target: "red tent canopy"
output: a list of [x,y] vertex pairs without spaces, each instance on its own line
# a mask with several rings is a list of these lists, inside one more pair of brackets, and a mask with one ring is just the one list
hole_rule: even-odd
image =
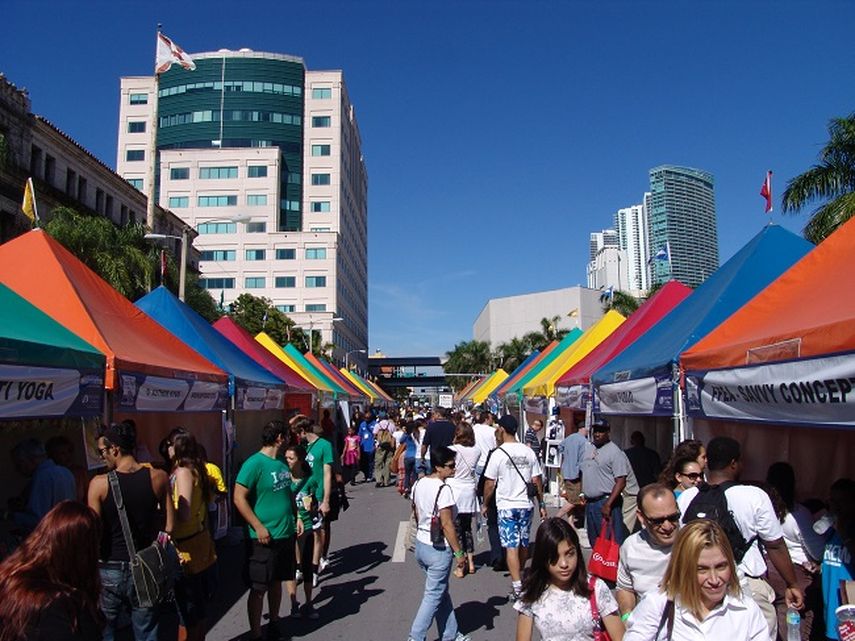
[[252,335],[234,322],[231,318],[224,316],[211,325],[224,336],[250,357],[286,383],[287,391],[294,392],[311,393],[318,391],[297,373],[280,360],[254,339]]
[[118,371],[164,377],[225,383],[228,379],[226,373],[193,350],[130,302],[43,230],[36,229],[0,246],[0,277],[7,286],[86,341],[106,354],[107,359],[105,385],[106,389],[116,389]]
[[350,395],[353,400],[365,398],[365,394],[351,383],[336,369],[320,359],[316,358],[311,352],[307,352],[303,355],[308,361],[345,390]]
[[593,373],[612,359],[659,321],[691,293],[692,289],[677,281],[670,281],[661,288],[620,326],[585,357],[569,370],[556,382],[556,386],[584,385],[588,384]]

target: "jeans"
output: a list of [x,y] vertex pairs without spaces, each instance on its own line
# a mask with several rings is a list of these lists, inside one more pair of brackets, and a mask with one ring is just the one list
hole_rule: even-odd
[[136,607],[136,595],[129,565],[125,564],[112,563],[107,567],[100,566],[99,570],[102,587],[100,602],[102,610],[106,620],[103,636],[104,641],[113,641],[115,634],[115,625],[123,609],[130,608],[133,633],[135,641],[158,641],[158,627],[160,616],[160,607],[142,608]]
[[[592,549],[602,529],[603,521],[601,509],[609,496],[604,496],[595,501],[586,503],[585,512],[585,523],[590,545]],[[623,519],[622,506],[622,499],[620,497],[613,505],[611,511],[611,521],[614,527],[614,537],[618,544],[622,544],[628,535]]]
[[[490,546],[489,564],[493,565],[505,562],[505,553],[502,547],[499,535],[497,511],[494,491],[492,502],[488,506],[488,512],[486,517],[488,538]],[[477,465],[475,470],[477,479],[480,479],[484,469],[483,466]]]
[[417,540],[415,555],[419,566],[426,574],[424,595],[412,625],[409,637],[414,641],[425,641],[432,622],[435,617],[440,641],[452,641],[458,637],[458,626],[449,591],[449,576],[453,558],[451,549],[448,545],[443,549],[437,549],[430,545]]
[[370,452],[363,450],[360,462],[362,472],[363,472],[365,481],[374,481],[375,452],[374,450],[370,451]]
[[416,458],[404,458],[405,477],[404,486],[405,490],[409,490],[418,478],[416,470]]

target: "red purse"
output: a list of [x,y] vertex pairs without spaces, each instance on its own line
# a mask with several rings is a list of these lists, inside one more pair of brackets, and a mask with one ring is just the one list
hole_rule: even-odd
[[606,581],[614,583],[617,577],[620,546],[615,539],[613,526],[610,521],[601,531],[592,549],[592,554],[588,567],[590,574],[594,575]]
[[590,595],[589,599],[592,613],[593,623],[593,637],[594,641],[612,641],[610,636],[605,628],[596,600],[595,585],[596,578],[590,575],[588,585],[590,591]]

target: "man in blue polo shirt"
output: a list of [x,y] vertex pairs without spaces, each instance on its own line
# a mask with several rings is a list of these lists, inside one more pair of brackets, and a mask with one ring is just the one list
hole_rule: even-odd
[[362,454],[360,462],[360,465],[364,475],[364,482],[374,482],[374,476],[375,439],[374,430],[376,419],[371,408],[365,412],[364,420],[360,424],[359,429],[360,445]]

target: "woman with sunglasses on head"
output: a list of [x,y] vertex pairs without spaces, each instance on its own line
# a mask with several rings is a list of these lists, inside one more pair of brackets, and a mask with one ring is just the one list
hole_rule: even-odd
[[769,629],[762,612],[750,595],[744,594],[740,586],[732,550],[726,535],[716,522],[705,519],[698,519],[684,526],[678,534],[660,589],[647,594],[633,611],[628,621],[628,629],[623,641],[704,641],[708,639],[727,641],[769,641]]
[[682,492],[692,487],[698,486],[703,480],[703,474],[700,466],[696,460],[692,458],[685,457],[677,460],[674,464],[674,484],[673,488],[675,497],[679,497]]
[[435,618],[440,641],[469,641],[469,636],[460,634],[449,591],[449,576],[453,560],[458,570],[462,570],[466,563],[465,554],[456,535],[454,522],[456,509],[455,500],[451,488],[445,481],[455,474],[456,452],[447,447],[435,447],[430,450],[432,473],[418,480],[411,489],[412,508],[417,525],[415,556],[419,566],[426,575],[424,594],[409,634],[409,641],[426,641],[428,631]]

